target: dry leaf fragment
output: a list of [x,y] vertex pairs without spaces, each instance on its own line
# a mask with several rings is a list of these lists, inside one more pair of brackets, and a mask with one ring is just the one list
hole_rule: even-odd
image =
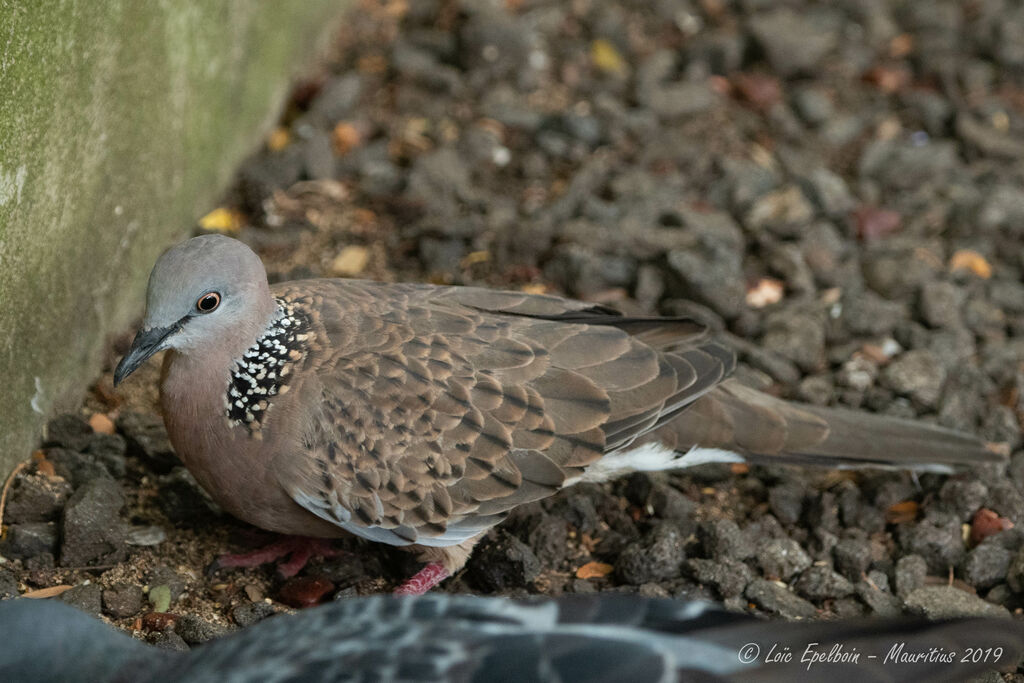
[[592,64],[601,71],[617,75],[625,75],[628,71],[628,65],[615,46],[609,41],[605,39],[597,39],[592,42],[591,46],[590,55]]
[[274,152],[282,150],[290,143],[291,135],[288,129],[284,127],[276,127],[270,134],[267,139],[266,144],[269,151]]
[[332,132],[332,141],[335,153],[341,157],[362,143],[362,135],[357,127],[353,123],[343,121],[338,123],[334,128]]
[[102,413],[94,413],[89,420],[89,424],[95,433],[108,434],[114,434],[116,430],[114,422],[106,415]]
[[900,524],[914,521],[918,515],[919,505],[916,501],[906,500],[894,504],[889,507],[885,513],[886,521],[891,524]]
[[975,513],[970,526],[970,531],[969,538],[972,545],[976,545],[988,537],[1000,532],[1011,528],[1014,526],[1012,521],[1006,518],[1001,517],[995,512],[986,508],[981,508]]
[[950,260],[949,269],[954,272],[960,270],[969,270],[982,279],[989,279],[992,274],[992,268],[988,261],[981,254],[976,251],[968,249],[963,249],[954,253]]
[[70,585],[58,585],[27,592],[22,594],[20,597],[34,599],[40,599],[54,597],[59,595],[74,587]]
[[244,224],[244,218],[242,214],[236,210],[224,207],[220,207],[208,213],[199,220],[199,226],[204,230],[223,233],[232,234],[238,233]]
[[367,265],[369,260],[369,252],[366,247],[355,245],[351,245],[344,248],[333,260],[331,266],[331,271],[335,276],[346,277],[352,277],[361,273]]
[[595,561],[591,561],[578,568],[575,574],[577,578],[583,579],[600,578],[609,575],[614,569],[612,565]]

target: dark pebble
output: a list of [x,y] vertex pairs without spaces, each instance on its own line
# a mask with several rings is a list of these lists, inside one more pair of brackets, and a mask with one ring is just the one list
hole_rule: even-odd
[[784,586],[762,579],[754,579],[746,588],[745,594],[748,599],[763,610],[791,619],[800,618],[809,618],[816,615],[817,611],[813,604],[795,594]]
[[715,588],[721,598],[726,599],[742,595],[747,586],[753,578],[753,571],[744,563],[733,560],[718,561],[703,559],[692,559],[686,562],[686,568],[695,579],[703,584],[708,584]]
[[715,559],[722,560],[728,559],[743,560],[753,556],[754,550],[749,540],[734,521],[726,519],[716,519],[701,523],[698,529],[698,537],[704,550],[704,554]]
[[159,649],[178,652],[187,652],[190,648],[188,644],[177,634],[173,631],[157,631],[147,636],[147,641],[151,644]]
[[618,576],[625,583],[636,585],[675,578],[681,575],[682,563],[685,559],[685,537],[677,525],[671,522],[662,522],[655,526],[649,534],[639,541],[631,544],[622,551],[615,564]]
[[925,586],[917,589],[906,598],[907,609],[912,612],[922,614],[930,619],[945,619],[980,616],[1009,618],[1009,613],[1006,608],[986,601],[981,598],[952,586],[940,585],[936,586]]
[[276,614],[278,611],[272,604],[265,602],[254,602],[242,604],[236,607],[232,610],[232,617],[237,625],[244,628]]
[[882,617],[897,617],[902,611],[902,602],[898,597],[874,584],[864,581],[859,581],[855,586],[856,594],[870,609],[876,615]]
[[55,520],[64,506],[72,491],[71,485],[65,479],[58,477],[50,477],[36,474],[20,477],[10,492],[10,497],[4,512],[4,523],[9,524],[16,524],[28,522],[47,522]]
[[811,600],[819,601],[846,597],[854,592],[854,586],[844,577],[827,566],[816,565],[809,568],[802,573],[794,585],[795,590],[801,595]]
[[126,560],[126,525],[118,515],[125,502],[119,485],[111,479],[100,477],[83,484],[70,498],[64,510],[62,525],[61,565],[70,567],[94,564],[114,564]]
[[11,571],[0,567],[0,600],[19,596],[19,586],[17,576]]
[[59,599],[66,604],[70,605],[95,616],[100,616],[102,609],[102,591],[101,587],[95,584],[82,584],[73,587],[59,595]]
[[1014,555],[1009,550],[994,542],[987,542],[975,548],[968,553],[964,565],[964,580],[975,588],[982,589],[990,588],[1006,579]]
[[839,541],[833,549],[833,554],[837,570],[851,581],[859,581],[872,562],[872,551],[871,544],[866,540],[855,538],[847,538]]
[[117,418],[117,427],[126,440],[127,456],[139,459],[150,469],[159,474],[165,474],[171,471],[174,467],[182,464],[174,452],[162,420],[155,415],[126,411]]
[[43,442],[44,447],[56,446],[74,451],[83,451],[89,443],[94,433],[87,420],[77,415],[65,414],[52,419],[47,425]]
[[185,614],[174,623],[174,632],[190,645],[201,644],[222,636],[228,632],[223,626],[210,623],[195,615]]
[[202,526],[208,524],[222,513],[219,508],[202,489],[188,470],[183,467],[175,467],[171,472],[156,478],[160,494],[157,499],[157,504],[168,520],[177,525],[188,526]]
[[759,544],[756,556],[758,564],[766,577],[779,579],[787,581],[798,573],[808,568],[812,562],[811,558],[797,542],[787,538],[780,539],[769,539]]
[[774,515],[784,524],[796,524],[799,520],[803,511],[805,495],[804,488],[797,482],[787,482],[771,488],[769,492],[768,502]]
[[103,611],[113,618],[125,618],[134,616],[142,610],[144,602],[144,595],[143,588],[137,584],[125,583],[117,583],[103,590],[102,595]]
[[112,478],[113,476],[104,464],[94,455],[61,448],[49,448],[44,451],[47,460],[53,464],[55,472],[70,483],[72,487],[76,489],[97,478]]
[[529,533],[528,540],[529,547],[533,549],[539,561],[546,567],[556,567],[565,560],[568,548],[568,526],[565,521],[545,514]]
[[58,537],[57,524],[50,522],[33,522],[21,524],[11,524],[7,529],[5,537],[0,543],[0,553],[9,558],[26,560],[45,553],[55,554],[58,546]]
[[918,588],[923,586],[928,570],[927,562],[919,555],[906,555],[897,561],[895,569],[895,585],[897,595],[904,598]]
[[898,534],[901,546],[909,553],[921,556],[926,562],[928,571],[940,575],[946,574],[950,567],[958,567],[963,560],[965,552],[960,523],[954,519],[946,522],[927,519],[918,523],[901,527]]
[[538,577],[541,569],[541,563],[530,547],[514,536],[500,529],[493,535],[486,538],[476,549],[467,569],[467,580],[489,592],[497,592],[512,588],[527,587]]

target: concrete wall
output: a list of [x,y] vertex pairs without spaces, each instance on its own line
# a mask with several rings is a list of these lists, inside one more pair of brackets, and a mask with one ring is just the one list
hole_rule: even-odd
[[124,328],[140,309],[146,276],[158,252],[193,228],[196,218],[211,207],[241,157],[255,146],[273,120],[286,93],[290,74],[307,62],[348,3],[344,0],[71,0],[0,0],[0,475],[28,456],[46,417],[80,399],[82,389],[96,373],[107,333]]

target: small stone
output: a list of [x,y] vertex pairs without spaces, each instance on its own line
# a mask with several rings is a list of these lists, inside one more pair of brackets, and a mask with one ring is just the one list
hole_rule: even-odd
[[20,594],[17,576],[11,571],[0,567],[0,600],[16,597]]
[[776,353],[794,363],[807,373],[812,373],[821,370],[825,364],[825,334],[823,321],[821,317],[789,308],[768,313],[765,319],[765,331],[762,342],[765,349]]
[[281,587],[279,591],[279,597],[282,602],[296,608],[304,608],[314,606],[323,602],[335,588],[333,583],[321,577],[296,576],[289,579]]
[[686,564],[689,571],[696,580],[704,584],[708,584],[715,588],[721,598],[726,599],[742,595],[747,586],[753,578],[753,573],[746,564],[733,560],[718,561],[705,559],[690,559]]
[[955,518],[945,521],[926,519],[916,524],[901,526],[898,534],[901,545],[909,552],[921,556],[926,562],[929,571],[939,575],[945,575],[951,567],[958,567],[965,555],[964,543],[960,524]]
[[185,652],[190,649],[187,643],[178,635],[174,631],[162,630],[151,634],[146,640],[157,648],[164,650],[180,652]]
[[797,524],[802,514],[805,496],[804,488],[796,483],[788,482],[774,487],[769,490],[768,500],[772,511],[779,521],[785,524]]
[[900,615],[902,611],[902,601],[896,596],[880,588],[877,584],[873,585],[866,581],[859,581],[855,586],[856,594],[871,610],[875,614],[881,617],[895,617]]
[[788,538],[782,539],[770,539],[761,543],[758,548],[757,555],[758,564],[767,578],[776,578],[787,581],[798,573],[810,567],[812,561],[810,557],[798,543]]
[[120,509],[124,506],[124,499],[119,485],[110,478],[96,478],[81,486],[70,498],[64,510],[62,528],[61,562],[63,566],[84,566],[92,564],[114,564],[126,560],[125,537],[125,525],[119,516]]
[[1013,556],[1010,551],[994,542],[990,542],[978,546],[968,553],[964,565],[964,579],[972,586],[979,589],[985,589],[993,587],[1007,578]]
[[175,525],[193,527],[208,524],[212,518],[218,517],[222,514],[219,508],[202,489],[188,470],[183,467],[175,467],[171,472],[157,478],[160,494],[157,499],[157,503],[164,515]]
[[43,443],[44,447],[56,446],[74,451],[83,451],[93,436],[93,429],[85,419],[77,415],[65,414],[53,419],[47,424]]
[[76,489],[97,478],[110,478],[114,475],[93,455],[60,448],[48,448],[44,452],[47,461],[52,464],[57,475],[68,481],[74,489]]
[[532,584],[540,574],[541,564],[531,548],[513,535],[499,529],[495,536],[487,537],[476,551],[468,567],[467,578],[485,590],[495,592],[516,588],[524,588]]
[[749,541],[734,521],[726,519],[717,519],[704,522],[698,527],[698,537],[704,549],[705,554],[715,559],[722,560],[730,559],[743,560],[753,555],[754,551]]
[[101,587],[95,584],[81,584],[70,589],[62,593],[58,598],[63,602],[95,616],[100,616],[102,609],[102,591]]
[[800,597],[785,587],[774,582],[761,579],[754,579],[748,586],[745,592],[747,598],[759,607],[769,612],[775,613],[789,619],[814,617],[818,612],[813,604]]
[[174,452],[162,420],[153,415],[127,411],[120,415],[117,421],[118,430],[123,434],[126,442],[128,456],[139,459],[148,467],[159,474],[167,474],[174,466],[180,466],[181,462]]
[[33,522],[21,524],[11,524],[7,529],[6,537],[0,542],[0,553],[9,558],[25,560],[46,553],[55,554],[58,546],[58,534],[56,524],[51,522]]
[[872,551],[870,543],[866,540],[855,538],[846,538],[839,541],[833,549],[833,555],[838,571],[851,581],[858,581],[867,570],[872,561]]
[[23,476],[17,479],[17,484],[10,490],[10,497],[4,510],[4,523],[9,524],[16,524],[28,522],[47,522],[55,520],[72,492],[71,485],[63,478],[34,474]]
[[925,586],[917,589],[906,598],[906,606],[910,611],[924,615],[930,619],[946,619],[981,616],[1010,618],[1010,614],[1005,607],[990,603],[976,596],[952,586],[942,585],[938,586]]
[[103,609],[105,613],[114,618],[125,618],[134,616],[142,610],[144,598],[143,588],[137,584],[125,583],[117,583],[103,590],[102,599]]
[[936,282],[927,285],[921,289],[919,300],[919,307],[922,320],[928,325],[934,328],[945,327],[959,327],[962,323],[962,309],[967,296],[964,290],[949,282]]
[[846,597],[854,592],[854,586],[844,577],[827,566],[815,565],[804,571],[794,585],[797,592],[809,599],[819,601]]
[[935,407],[938,402],[946,376],[945,368],[930,350],[911,350],[899,356],[882,371],[882,382],[897,393],[907,396],[926,407]]
[[819,17],[811,13],[798,13],[787,7],[757,14],[755,19],[750,22],[749,29],[756,41],[760,46],[775,72],[786,78],[815,71],[828,54],[836,47],[839,38],[835,29],[826,22],[816,21]]
[[624,583],[635,585],[676,578],[681,575],[682,563],[685,559],[685,538],[678,526],[670,522],[664,522],[654,527],[651,532],[640,541],[631,544],[622,551],[616,563],[616,572]]
[[895,571],[895,583],[897,595],[904,598],[924,584],[928,569],[926,561],[918,555],[907,555],[897,560]]
[[236,624],[243,628],[258,622],[279,612],[272,604],[261,601],[242,604],[236,607],[232,611],[232,617]]
[[190,645],[201,644],[225,635],[228,631],[224,627],[208,622],[195,615],[187,614],[178,619],[174,625],[174,632]]

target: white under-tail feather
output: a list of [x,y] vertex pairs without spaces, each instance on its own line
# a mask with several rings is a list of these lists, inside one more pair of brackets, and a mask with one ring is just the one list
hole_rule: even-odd
[[721,449],[694,447],[684,453],[666,447],[660,443],[652,442],[633,449],[609,454],[590,465],[582,475],[566,482],[567,487],[581,482],[598,483],[615,479],[630,473],[659,471],[681,469],[709,463],[742,463],[746,460],[739,454]]

